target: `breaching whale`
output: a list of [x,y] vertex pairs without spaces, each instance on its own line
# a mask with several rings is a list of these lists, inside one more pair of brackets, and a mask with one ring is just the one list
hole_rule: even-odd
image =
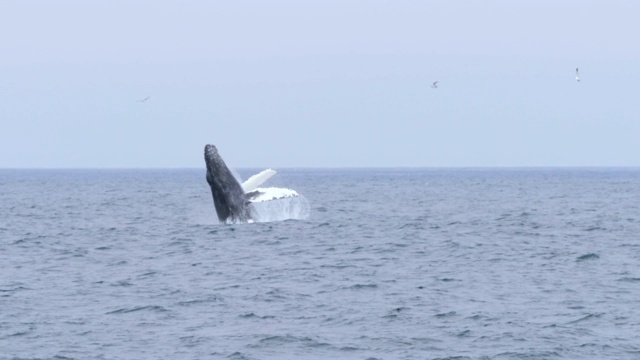
[[253,221],[251,203],[261,202],[299,196],[297,192],[291,189],[283,188],[259,188],[263,183],[278,172],[272,169],[267,169],[251,177],[241,185],[229,169],[219,154],[215,145],[207,144],[204,150],[204,154],[207,171],[206,179],[211,189],[215,208],[220,223],[243,223]]

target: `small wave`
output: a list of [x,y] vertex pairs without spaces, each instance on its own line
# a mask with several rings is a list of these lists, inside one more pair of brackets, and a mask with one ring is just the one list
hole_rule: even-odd
[[252,313],[248,313],[240,315],[239,316],[240,318],[249,319],[275,319],[275,316],[269,315],[261,316],[254,314],[256,313],[250,312]]
[[142,278],[152,276],[157,274],[159,272],[155,271],[151,271],[147,272],[143,274],[138,275],[138,278]]
[[31,331],[29,330],[25,331],[22,331],[7,335],[9,336],[7,337],[16,337],[26,335]]
[[21,290],[29,290],[28,288],[20,286],[10,289],[6,289],[0,288],[0,293],[8,293],[15,292]]
[[197,299],[191,300],[181,301],[176,304],[179,306],[191,306],[195,305],[212,303],[219,302],[223,302],[221,301],[223,300],[216,296],[212,296],[205,299]]
[[392,312],[400,312],[405,310],[409,310],[409,308],[405,307],[400,307],[393,309]]
[[320,268],[338,269],[351,268],[356,268],[356,266],[354,265],[342,265],[344,264],[336,265],[331,264],[329,265],[324,264],[319,266],[321,267]]
[[253,360],[254,358],[240,352],[234,352],[227,357],[228,359],[237,360]]
[[580,318],[579,319],[568,322],[567,324],[573,324],[581,322],[592,319],[601,317],[603,314],[601,313],[599,314],[589,314]]
[[[54,357],[43,359],[45,358],[28,358],[14,357],[10,359],[12,360],[75,360],[75,358],[72,358],[60,355],[59,355],[52,356]],[[0,357],[0,359],[6,359]]]
[[122,314],[135,312],[139,311],[146,310],[157,312],[165,312],[167,311],[164,307],[160,306],[138,306],[140,307],[128,308],[124,308],[108,312],[106,313],[109,314]]
[[255,347],[269,346],[276,345],[281,346],[279,345],[293,344],[300,343],[307,347],[317,348],[320,347],[330,347],[330,344],[318,341],[306,336],[300,337],[289,335],[280,336],[279,334],[274,336],[268,336],[260,340],[258,345]]
[[400,230],[408,230],[406,229],[413,230],[424,230],[425,228],[425,224],[424,222],[416,221],[414,222],[408,222],[401,225],[399,227]]
[[356,347],[350,346],[345,346],[338,349],[341,351],[350,352],[358,351],[362,349]]
[[552,351],[544,351],[542,352],[521,353],[519,352],[506,352],[497,354],[495,358],[519,359],[535,359],[533,360],[542,359],[546,359],[557,358],[561,357],[559,353]]
[[457,315],[458,314],[454,311],[449,311],[451,312],[444,313],[440,313],[435,315],[435,317],[439,318],[443,318],[450,317]]
[[349,289],[357,290],[364,289],[376,289],[378,286],[375,284],[357,284],[350,286]]
[[409,309],[410,308],[403,307],[400,307],[393,309],[386,315],[382,317],[385,318],[390,318],[394,319],[397,318],[399,313]]
[[593,226],[585,229],[585,231],[589,232],[596,231],[605,231],[606,229],[599,226]]
[[597,254],[593,253],[589,253],[578,257],[575,261],[580,262],[588,260],[595,260],[600,258]]

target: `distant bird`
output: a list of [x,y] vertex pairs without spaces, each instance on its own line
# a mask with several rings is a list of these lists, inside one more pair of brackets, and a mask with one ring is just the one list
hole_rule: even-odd
[[575,79],[576,81],[580,82],[579,71],[579,70],[577,67],[576,69],[575,73],[576,71]]
[[438,81],[436,81],[430,86],[435,89],[436,88],[438,88]]
[[141,102],[143,103],[147,101],[150,97],[151,96],[147,96],[146,98],[138,100],[137,102]]

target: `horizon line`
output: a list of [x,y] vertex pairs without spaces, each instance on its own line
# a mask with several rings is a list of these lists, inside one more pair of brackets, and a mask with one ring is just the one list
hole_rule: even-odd
[[[295,166],[273,167],[244,166],[240,167],[233,167],[233,169],[251,169],[272,168],[277,169],[326,170],[334,169],[339,170],[357,170],[378,169],[382,170],[405,169],[506,169],[586,169],[640,169],[640,165],[490,165],[473,165],[469,166],[453,165],[440,165],[438,166]],[[11,170],[201,170],[201,167],[117,167],[112,167],[0,167],[0,171]]]

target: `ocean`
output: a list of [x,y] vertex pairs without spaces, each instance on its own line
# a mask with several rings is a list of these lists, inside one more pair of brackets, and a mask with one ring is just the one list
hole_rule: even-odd
[[[204,169],[162,170],[0,170],[0,359],[591,359],[640,359],[640,169],[590,168],[478,169],[282,169],[267,185],[294,188],[306,198],[310,209],[307,218],[247,224],[218,224]],[[239,169],[243,179],[262,169]]]

